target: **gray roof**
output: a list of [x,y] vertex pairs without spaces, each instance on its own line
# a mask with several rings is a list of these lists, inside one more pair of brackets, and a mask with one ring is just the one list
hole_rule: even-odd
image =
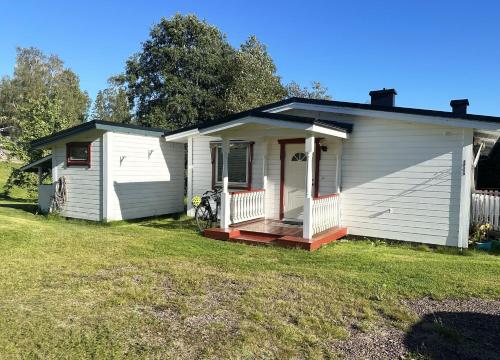
[[94,120],[66,129],[36,140],[31,143],[31,147],[39,148],[63,139],[67,137],[76,135],[94,129],[108,131],[124,132],[150,136],[160,136],[165,133],[165,129],[152,128],[135,125],[112,122],[100,120]]

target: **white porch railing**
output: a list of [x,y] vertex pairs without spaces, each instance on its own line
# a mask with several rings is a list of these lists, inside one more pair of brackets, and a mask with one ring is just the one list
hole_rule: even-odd
[[500,230],[500,191],[493,191],[477,190],[472,194],[471,213],[471,223],[475,225],[488,223],[492,225],[494,230]]
[[251,220],[263,217],[265,216],[265,190],[252,190],[250,191],[236,192],[230,194],[230,217],[231,223],[237,223]]
[[313,235],[318,233],[334,227],[339,227],[341,223],[340,216],[340,193],[335,193],[337,194],[332,194],[318,197],[313,199],[312,221]]

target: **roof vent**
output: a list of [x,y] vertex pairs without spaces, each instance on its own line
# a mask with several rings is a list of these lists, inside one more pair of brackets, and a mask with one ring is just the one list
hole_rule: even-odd
[[458,115],[466,115],[467,113],[467,108],[469,104],[469,103],[468,99],[458,99],[456,100],[452,100],[451,99],[450,104],[452,108],[452,113]]
[[370,91],[369,94],[371,98],[371,105],[384,106],[389,107],[393,107],[395,104],[395,97],[397,93],[395,89],[386,89],[384,88],[381,90]]

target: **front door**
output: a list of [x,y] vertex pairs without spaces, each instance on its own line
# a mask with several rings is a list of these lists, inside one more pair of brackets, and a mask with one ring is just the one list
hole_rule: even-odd
[[306,155],[304,147],[304,144],[287,144],[285,148],[285,155],[284,164],[285,168],[284,185],[284,220],[303,221],[305,193],[306,169]]

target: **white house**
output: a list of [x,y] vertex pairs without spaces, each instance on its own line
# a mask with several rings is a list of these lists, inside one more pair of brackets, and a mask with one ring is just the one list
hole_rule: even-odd
[[[36,142],[34,146],[52,148],[52,176],[55,180],[65,174],[68,182],[68,200],[65,216],[104,220],[140,217],[178,211],[182,208],[185,145],[187,144],[187,214],[194,215],[190,199],[218,185],[223,187],[220,228],[205,232],[207,236],[237,241],[285,243],[312,249],[346,234],[461,247],[467,247],[474,157],[473,144],[483,137],[498,137],[500,130],[500,117],[467,114],[468,100],[453,100],[451,112],[394,107],[396,92],[392,89],[370,92],[371,104],[292,98],[193,127],[172,132],[99,122],[67,130]],[[100,161],[93,167],[73,167],[68,161],[68,142],[80,142],[79,136],[92,137],[90,152],[97,152]],[[92,197],[73,193],[79,180]],[[74,130],[86,127],[86,133]]]

